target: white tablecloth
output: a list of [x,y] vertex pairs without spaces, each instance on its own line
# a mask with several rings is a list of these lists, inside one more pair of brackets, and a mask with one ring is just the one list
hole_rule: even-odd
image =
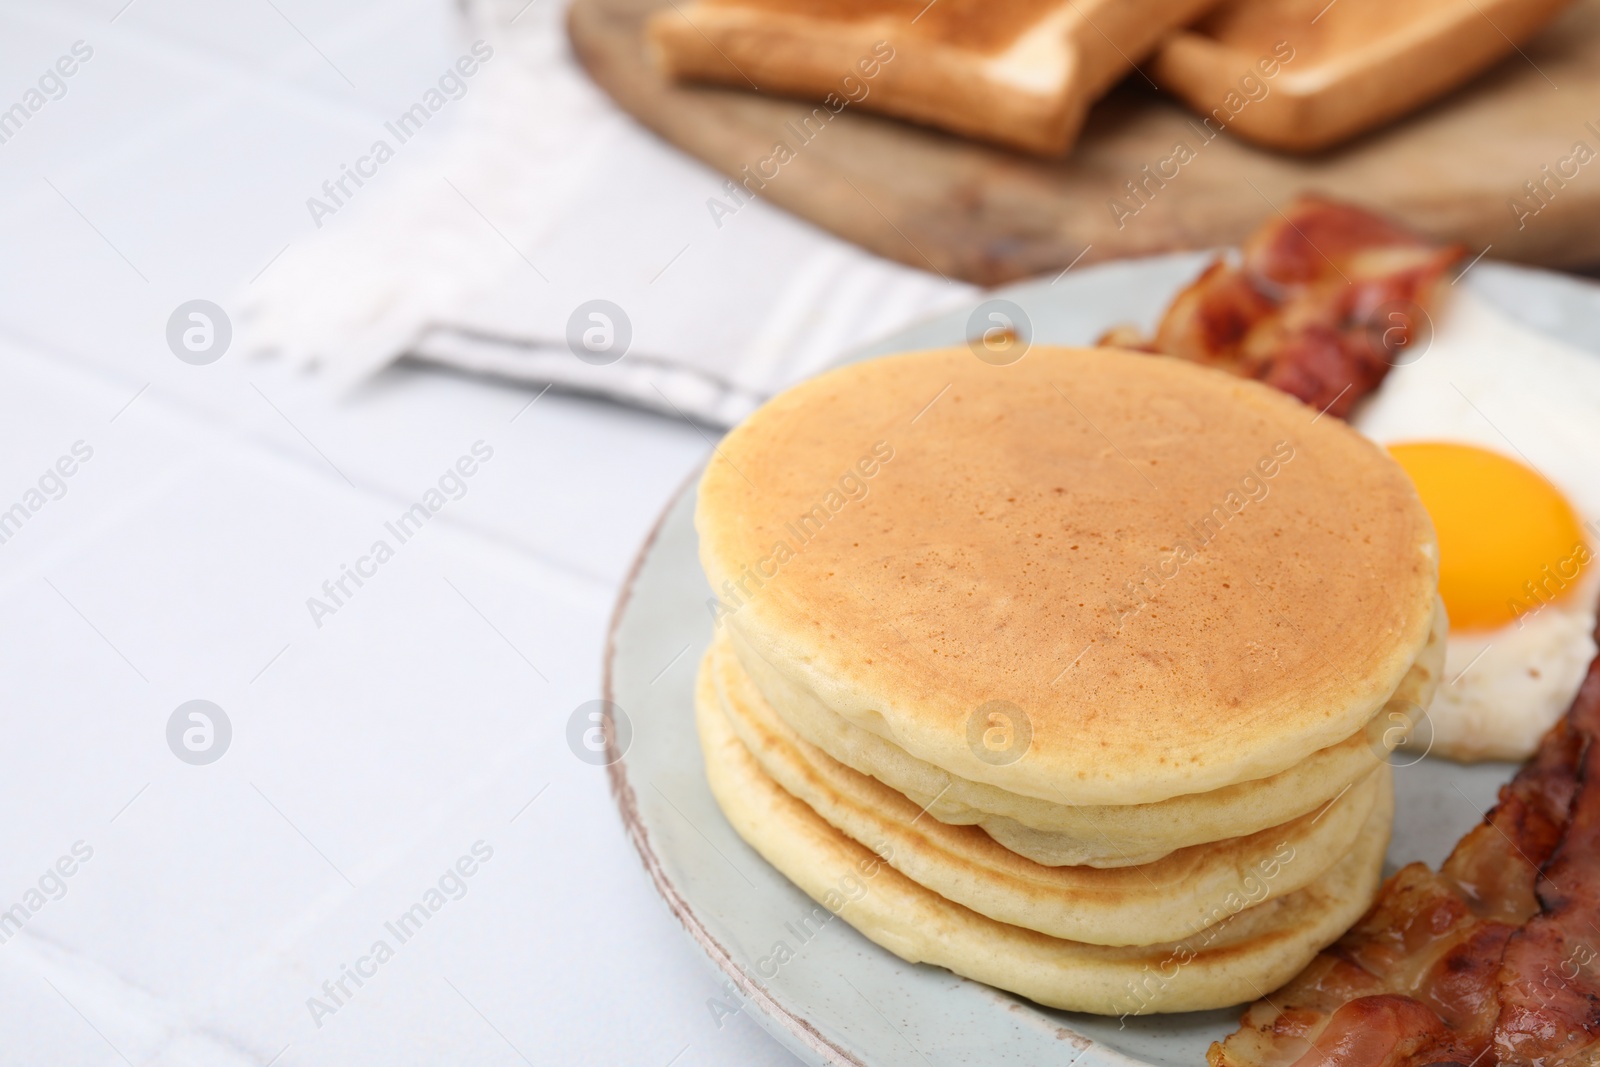
[[[603,296],[629,308],[639,353],[672,359],[712,351],[718,374],[753,395],[813,366],[862,334],[961,295],[959,288],[875,261],[757,203],[717,231],[704,216],[704,191],[721,183],[609,110],[566,66],[553,0],[537,0],[459,99],[449,101],[317,229],[306,202],[359,161],[479,38],[444,0],[72,1],[45,5],[0,3],[1,110],[20,100],[27,114],[0,143],[4,238],[0,253],[0,682],[6,695],[0,765],[0,1064],[747,1064],[791,1062],[746,1016],[715,1022],[717,982],[654,894],[621,831],[600,769],[577,760],[563,739],[568,715],[598,694],[603,627],[627,564],[661,504],[708,450],[705,436],[683,420],[410,364],[370,376],[429,325],[537,327],[559,343],[573,301]],[[545,97],[525,145],[456,140],[499,75],[543,50]],[[236,329],[230,350],[207,366],[179,360],[167,341],[169,317],[193,299],[220,303]],[[168,724],[181,704],[212,701],[232,728],[222,758],[196,766]],[[383,222],[420,182],[416,227]],[[858,299],[845,318],[818,317],[840,290]],[[562,115],[581,118],[582,146],[560,130]],[[291,358],[249,355],[266,338]],[[519,207],[494,190],[535,189]]]
[[[307,206],[326,227],[284,257],[247,295],[251,347],[278,349],[297,362],[318,365],[335,383],[361,379],[405,352],[428,360],[607,396],[719,426],[731,425],[777,388],[824,366],[840,352],[973,293],[965,284],[889,263],[752,199],[730,213],[726,179],[644,132],[586,79],[569,53],[558,8],[548,0],[476,0],[466,34],[480,39],[465,53],[459,100],[434,99],[459,122],[435,145],[417,151],[397,138],[410,127],[385,126],[376,139],[411,157],[403,174],[381,190],[343,181]],[[608,305],[593,319],[595,300]]]

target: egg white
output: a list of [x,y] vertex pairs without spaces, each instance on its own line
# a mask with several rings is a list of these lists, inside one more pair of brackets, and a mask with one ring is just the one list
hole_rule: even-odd
[[[1392,371],[1381,388],[1354,414],[1352,425],[1381,444],[1433,439],[1475,444],[1534,468],[1556,486],[1579,514],[1591,550],[1600,542],[1600,358],[1516,323],[1471,292],[1461,292],[1435,314],[1436,335],[1422,354]],[[1410,745],[1459,760],[1526,759],[1546,730],[1566,711],[1597,650],[1593,637],[1600,584],[1600,560],[1595,560],[1563,597],[1497,630],[1450,633],[1443,679],[1424,724],[1414,732]]]

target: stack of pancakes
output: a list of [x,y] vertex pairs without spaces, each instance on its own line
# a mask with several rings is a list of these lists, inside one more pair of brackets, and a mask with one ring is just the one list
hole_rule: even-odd
[[1109,1014],[1193,1010],[1250,1001],[1286,981],[1357,919],[1375,895],[1394,805],[1388,754],[1420,717],[1436,687],[1445,638],[1432,527],[1406,476],[1383,452],[1341,423],[1261,385],[1163,357],[1036,346],[1018,362],[996,367],[963,349],[908,354],[844,367],[774,398],[723,441],[702,480],[696,517],[716,634],[697,682],[697,719],[712,790],[733,826],[758,852],[821,904],[891,951],[1063,1008]]

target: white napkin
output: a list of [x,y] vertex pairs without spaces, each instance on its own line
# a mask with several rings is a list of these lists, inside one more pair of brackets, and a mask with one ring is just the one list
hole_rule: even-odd
[[365,379],[403,356],[461,369],[603,396],[716,426],[731,425],[772,392],[821,368],[845,351],[969,297],[974,288],[881,259],[757,200],[726,216],[709,208],[712,198],[726,202],[724,177],[673,149],[627,117],[585,76],[570,52],[559,0],[474,0],[466,6],[463,54],[479,39],[493,52],[464,83],[465,94],[444,104],[453,126],[419,151],[409,144],[323,223],[311,240],[295,244],[242,298],[245,347],[279,353],[343,387]]

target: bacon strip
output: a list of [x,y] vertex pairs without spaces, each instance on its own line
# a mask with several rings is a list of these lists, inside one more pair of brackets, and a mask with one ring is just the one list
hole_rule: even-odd
[[1585,714],[1586,746],[1580,764],[1581,784],[1568,829],[1537,883],[1536,892],[1542,912],[1516,931],[1505,948],[1499,968],[1499,1015],[1494,1034],[1495,1053],[1499,1064],[1557,1067],[1600,1062],[1600,941],[1600,744],[1594,743],[1600,711],[1600,673],[1593,665],[1575,703],[1573,714]]
[[1600,1062],[1600,746],[1600,661],[1598,656],[1566,716],[1547,733],[1534,756],[1504,788],[1483,823],[1465,835],[1437,873],[1420,864],[1407,865],[1385,884],[1369,914],[1284,988],[1248,1008],[1238,1031],[1208,1050],[1210,1067],[1423,1067],[1442,1064],[1556,1067]]
[[1420,343],[1427,328],[1425,306],[1442,274],[1466,251],[1459,245],[1438,246],[1383,217],[1354,206],[1314,195],[1303,195],[1246,240],[1237,264],[1221,258],[1176,297],[1151,338],[1130,327],[1113,328],[1100,339],[1101,344],[1171,355],[1264,381],[1319,409],[1343,418],[1359,400],[1377,388],[1408,345]]

